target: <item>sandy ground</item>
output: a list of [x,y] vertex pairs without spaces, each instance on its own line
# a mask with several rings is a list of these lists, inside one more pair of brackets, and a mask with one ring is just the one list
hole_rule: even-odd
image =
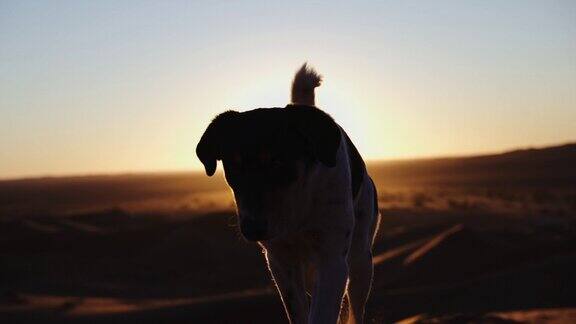
[[[241,240],[231,208],[230,196],[221,178],[211,182],[201,175],[158,175],[29,180],[0,182],[0,323],[287,323],[258,246]],[[576,167],[576,145],[553,150],[520,152],[481,158],[391,164],[372,170],[379,188],[379,197],[383,220],[374,248],[375,277],[372,294],[367,307],[367,323],[576,323]]]
[[[155,216],[132,215],[114,211],[109,213],[78,215],[73,217],[14,220],[4,222],[1,231],[2,254],[0,318],[4,322],[106,322],[139,323],[143,322],[234,323],[285,323],[281,306],[264,267],[260,250],[254,245],[243,241],[238,234],[232,214],[217,213],[176,220]],[[375,283],[368,309],[369,322],[378,323],[401,321],[407,323],[519,321],[531,322],[576,320],[576,247],[575,224],[547,225],[546,231],[539,231],[540,225],[502,215],[383,209],[384,219],[375,248]]]

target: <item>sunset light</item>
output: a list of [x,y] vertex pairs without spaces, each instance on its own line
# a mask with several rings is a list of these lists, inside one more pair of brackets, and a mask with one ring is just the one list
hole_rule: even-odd
[[306,60],[321,73],[326,81],[317,90],[318,105],[343,125],[367,160],[462,155],[564,143],[576,139],[576,42],[576,10],[570,1],[547,3],[532,1],[491,2],[483,7],[460,1],[407,3],[402,1],[377,3],[275,4],[253,1],[239,3],[213,2],[206,3],[168,2],[133,4],[106,1],[92,2],[56,3],[44,2],[8,2],[0,5],[1,42],[0,65],[3,72],[0,80],[1,178],[29,176],[200,169],[200,165],[194,156],[194,147],[207,123],[217,114],[227,109],[247,110],[259,107],[281,107],[288,103],[290,82],[295,70]]
[[76,324],[97,323],[221,324],[226,323],[275,324],[576,323],[576,0],[389,0],[383,1],[131,0],[0,0],[0,323]]

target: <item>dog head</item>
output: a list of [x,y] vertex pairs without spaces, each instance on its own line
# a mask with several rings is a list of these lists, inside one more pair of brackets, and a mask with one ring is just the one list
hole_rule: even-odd
[[329,115],[314,107],[291,105],[285,108],[261,108],[245,112],[227,111],[217,116],[207,128],[196,148],[196,154],[205,167],[207,175],[212,176],[215,172],[218,159],[223,162],[226,180],[234,192],[242,235],[250,241],[268,240],[282,234],[282,230],[295,213],[301,213],[299,202],[305,199],[308,174],[318,165],[329,167],[335,166],[341,136],[339,128]]

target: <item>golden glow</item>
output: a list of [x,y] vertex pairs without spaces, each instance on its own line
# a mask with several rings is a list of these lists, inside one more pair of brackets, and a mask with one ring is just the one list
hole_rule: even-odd
[[[227,109],[247,110],[259,107],[283,106],[288,103],[290,83],[296,69],[306,60],[326,78],[317,92],[317,105],[332,115],[348,133],[366,159],[382,159],[469,154],[576,141],[576,49],[573,41],[576,34],[572,5],[555,5],[529,1],[521,7],[494,0],[481,11],[468,4],[420,4],[419,11],[402,1],[376,5],[362,2],[350,6],[314,5],[305,10],[293,10],[303,4],[287,4],[262,7],[253,2],[241,5],[208,3],[201,5],[164,4],[135,6],[114,4],[116,15],[110,15],[107,1],[90,6],[80,3],[64,10],[56,5],[39,2],[31,6],[7,5],[11,15],[0,22],[4,47],[0,55],[0,141],[0,178],[59,174],[131,172],[201,168],[194,154],[195,144],[213,116]],[[515,19],[499,13],[514,12]]]

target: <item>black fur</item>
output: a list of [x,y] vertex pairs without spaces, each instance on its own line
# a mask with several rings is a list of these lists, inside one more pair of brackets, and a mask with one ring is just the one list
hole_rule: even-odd
[[207,175],[212,176],[216,169],[216,161],[222,159],[222,154],[224,150],[224,146],[231,132],[235,120],[239,113],[231,110],[220,114],[214,118],[202,136],[196,148],[196,153],[198,157],[203,164]]
[[366,167],[364,162],[362,158],[354,145],[346,133],[342,131],[344,134],[346,139],[348,150],[348,157],[350,166],[351,176],[352,195],[353,199],[356,198],[361,186],[364,174],[366,173]]
[[314,107],[290,105],[286,108],[261,108],[244,112],[228,111],[217,116],[208,127],[201,139],[196,149],[196,153],[203,164],[209,176],[213,175],[216,169],[216,160],[223,160],[226,166],[233,156],[240,155],[243,162],[244,171],[250,171],[264,166],[259,164],[258,158],[260,154],[266,154],[287,164],[298,159],[305,159],[318,161],[330,167],[335,166],[337,150],[340,144],[340,134],[338,126],[329,115]]
[[336,159],[337,151],[340,145],[341,136],[339,127],[329,115],[323,111],[313,106],[301,105],[291,105],[286,106],[285,110],[288,114],[288,117],[296,128],[309,142],[315,156],[319,161],[328,166],[332,167],[336,165]]

